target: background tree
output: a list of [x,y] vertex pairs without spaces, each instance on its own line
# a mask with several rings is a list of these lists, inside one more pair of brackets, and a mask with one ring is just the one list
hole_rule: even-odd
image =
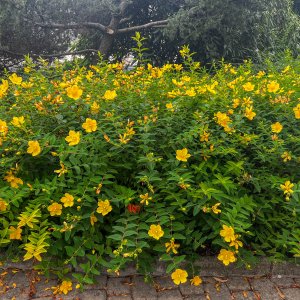
[[169,20],[167,34],[171,40],[180,38],[181,42],[189,44],[193,50],[197,52],[198,58],[207,61],[223,57],[228,60],[235,61],[240,61],[249,57],[259,61],[264,52],[276,53],[290,47],[297,55],[299,52],[300,33],[299,18],[293,10],[293,1],[285,0],[186,0],[184,7],[180,9],[176,16]]
[[179,47],[185,44],[189,44],[193,51],[197,52],[197,59],[206,62],[223,57],[227,60],[240,61],[248,57],[259,60],[265,51],[275,53],[289,47],[297,54],[299,50],[299,17],[293,10],[299,8],[299,0],[228,0],[72,0],[0,0],[1,5],[0,18],[0,59],[2,59],[2,67],[21,58],[23,54],[57,56],[66,52],[84,53],[88,59],[97,58],[94,54],[99,50],[105,57],[113,54],[119,58],[126,54],[134,44],[131,38],[135,31],[142,31],[142,35],[148,38],[146,46],[150,49],[148,53],[156,63],[176,60]]

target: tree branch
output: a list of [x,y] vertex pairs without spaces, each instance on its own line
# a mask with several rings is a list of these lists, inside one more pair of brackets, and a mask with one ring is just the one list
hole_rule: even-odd
[[85,28],[91,28],[100,30],[105,33],[110,35],[114,34],[114,31],[111,29],[99,23],[88,22],[85,22],[81,23],[71,23],[67,24],[51,23],[35,23],[35,25],[45,28],[46,28],[68,29]]
[[[54,54],[29,54],[29,56],[34,57],[41,57],[48,58],[65,56],[70,55],[77,55],[90,52],[97,52],[100,50],[90,49],[85,49],[83,50],[76,51],[70,52],[66,52]],[[16,56],[21,56],[23,57],[29,53],[26,54],[18,53],[3,49],[0,48],[0,52],[1,52]]]
[[124,18],[121,19],[119,23],[119,24],[123,24],[127,22],[132,20],[132,14],[131,16]]
[[126,33],[143,29],[153,27],[162,27],[168,23],[168,20],[163,20],[159,21],[151,22],[149,23],[137,26],[130,27],[126,28],[118,29],[116,33],[119,34]]

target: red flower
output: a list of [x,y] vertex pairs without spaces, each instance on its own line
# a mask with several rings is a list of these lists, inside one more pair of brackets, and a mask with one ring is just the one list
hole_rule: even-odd
[[130,213],[137,214],[140,212],[141,206],[139,205],[132,204],[128,204],[127,208]]

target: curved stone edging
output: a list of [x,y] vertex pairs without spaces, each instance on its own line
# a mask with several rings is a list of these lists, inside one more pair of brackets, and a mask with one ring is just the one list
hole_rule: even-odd
[[[200,267],[200,276],[225,276],[223,277],[232,276],[275,276],[296,277],[300,277],[300,264],[288,262],[272,263],[266,258],[261,258],[259,263],[251,268],[252,269],[247,269],[243,267],[237,267],[236,264],[232,264],[226,267],[215,257],[211,256],[206,256],[195,262],[196,266]],[[4,262],[0,269],[4,269],[13,268],[24,270],[28,270],[33,268],[32,262],[21,262],[17,263],[11,262]],[[133,264],[131,264],[125,269],[120,271],[120,275],[116,275],[111,273],[103,272],[104,274],[112,277],[125,276],[131,276],[140,275],[135,268]],[[158,262],[154,270],[151,274],[154,276],[161,276],[166,275],[166,263]],[[75,271],[80,272],[80,270],[75,268]]]

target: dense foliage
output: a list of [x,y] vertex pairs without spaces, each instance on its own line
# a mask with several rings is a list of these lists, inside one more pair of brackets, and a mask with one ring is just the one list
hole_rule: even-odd
[[192,50],[197,51],[199,59],[206,61],[223,58],[232,62],[235,61],[240,62],[247,57],[260,62],[264,59],[264,54],[268,52],[277,53],[285,49],[289,48],[297,54],[299,53],[300,29],[299,16],[294,13],[293,8],[293,1],[287,0],[248,0],[244,1],[238,0],[218,0],[214,1],[206,0],[185,0],[186,4],[170,21],[167,30],[168,36],[178,39],[182,42],[190,45]]
[[[188,48],[184,47],[180,52],[185,64],[167,64],[160,68],[149,65],[141,66],[131,72],[122,72],[122,64],[109,64],[102,62],[88,69],[76,66],[70,70],[58,63],[37,69],[29,59],[22,74],[5,74],[0,87],[1,180],[0,185],[0,246],[12,255],[20,248],[24,258],[40,264],[38,268],[48,271],[63,266],[79,267],[84,273],[74,273],[74,280],[84,284],[92,282],[91,276],[99,273],[101,268],[117,273],[126,263],[134,261],[138,269],[146,274],[150,272],[154,261],[158,258],[167,263],[167,270],[176,284],[186,281],[188,276],[193,277],[192,284],[200,283],[196,267],[180,265],[184,260],[192,262],[204,253],[217,254],[220,261],[227,265],[234,263],[251,267],[258,255],[266,255],[278,260],[300,257],[300,221],[300,175],[299,171],[300,155],[300,96],[299,83],[300,61],[288,57],[276,66],[270,64],[266,70],[256,70],[248,61],[237,68],[229,64],[222,64],[211,74],[194,61]],[[62,289],[71,283],[64,280]]]

